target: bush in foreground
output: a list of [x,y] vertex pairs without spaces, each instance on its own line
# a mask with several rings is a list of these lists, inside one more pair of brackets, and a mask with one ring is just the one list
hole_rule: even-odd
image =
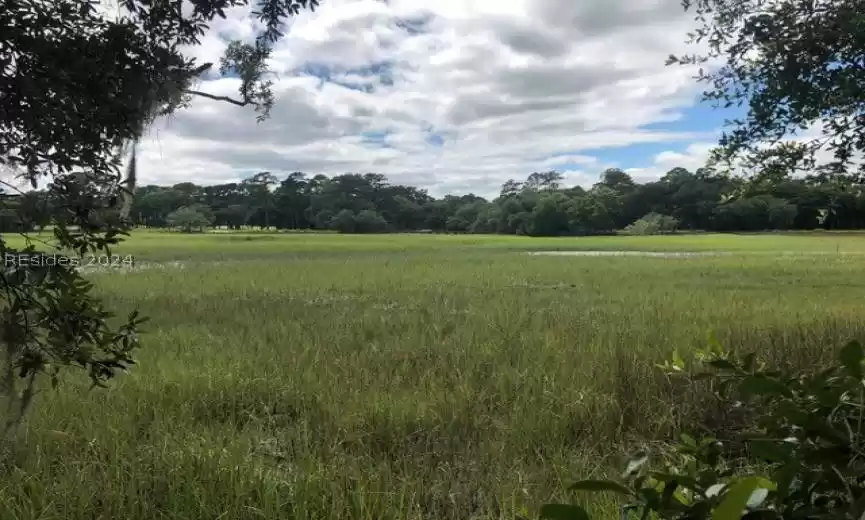
[[[619,480],[583,480],[571,486],[572,491],[611,492],[620,494],[628,500],[622,511],[637,509],[641,517],[676,520],[801,519],[860,519],[865,517],[865,450],[863,432],[865,425],[865,352],[859,343],[851,342],[841,350],[837,363],[817,373],[786,373],[766,369],[752,353],[741,358],[715,350],[702,354],[701,362],[710,369],[706,372],[688,373],[679,356],[663,367],[673,374],[683,375],[690,381],[707,383],[713,396],[724,403],[748,409],[755,417],[753,430],[737,432],[746,449],[737,454],[715,438],[707,437],[698,441],[686,433],[670,452],[663,454],[661,468],[652,471],[648,452],[640,452],[633,457]],[[586,520],[590,516],[581,506],[568,504],[548,504],[541,509],[541,518],[557,520]]]

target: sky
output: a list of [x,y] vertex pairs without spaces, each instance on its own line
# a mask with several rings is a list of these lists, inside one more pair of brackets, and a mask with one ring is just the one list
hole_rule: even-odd
[[[169,185],[190,181],[199,184],[234,182],[264,170],[282,177],[294,171],[329,175],[372,172],[385,174],[390,182],[424,187],[433,196],[473,193],[492,198],[507,179],[524,179],[532,172],[554,169],[564,173],[564,184],[591,186],[608,166],[622,168],[640,182],[657,179],[674,166],[698,169],[717,140],[725,117],[739,115],[699,103],[700,85],[694,67],[664,66],[667,56],[699,50],[685,42],[695,23],[677,0],[323,0],[315,12],[305,10],[291,20],[271,59],[276,103],[269,120],[257,124],[254,110],[198,97],[188,109],[156,123],[139,147],[139,184]],[[217,19],[200,46],[185,51],[198,59],[216,63],[231,38],[252,41],[260,27],[246,7],[227,11],[228,19]],[[197,85],[199,91],[236,96],[238,80],[210,74]]]

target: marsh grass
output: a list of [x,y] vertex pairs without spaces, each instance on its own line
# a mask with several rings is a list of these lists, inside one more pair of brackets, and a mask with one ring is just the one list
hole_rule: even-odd
[[[865,251],[865,239],[856,236],[622,237],[533,241],[516,237],[475,237],[291,235],[258,240],[140,233],[123,247],[142,261],[184,260],[184,269],[155,269],[94,276],[103,295],[121,310],[139,309],[151,318],[137,367],[106,391],[88,391],[82,378],[67,376],[59,392],[41,394],[21,454],[0,470],[0,519],[191,519],[302,518],[355,519],[510,518],[534,514],[539,504],[564,499],[562,490],[573,478],[599,476],[619,467],[624,453],[637,444],[656,442],[681,426],[696,427],[726,421],[695,389],[678,387],[654,367],[676,349],[686,357],[713,335],[727,347],[759,351],[773,363],[812,367],[831,357],[833,347],[865,333],[862,261],[854,255],[791,256],[751,255],[669,258],[615,257],[531,257],[519,251],[556,248],[586,249],[709,250],[741,251],[778,249],[822,252]],[[600,500],[593,507],[613,514],[613,503]]]

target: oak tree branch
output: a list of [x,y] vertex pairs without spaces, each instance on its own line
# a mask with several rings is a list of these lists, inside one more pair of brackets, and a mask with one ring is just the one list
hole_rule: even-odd
[[250,100],[245,101],[241,101],[227,96],[219,96],[211,94],[204,92],[193,90],[187,90],[186,93],[200,96],[219,101],[227,102],[242,107],[251,104]]

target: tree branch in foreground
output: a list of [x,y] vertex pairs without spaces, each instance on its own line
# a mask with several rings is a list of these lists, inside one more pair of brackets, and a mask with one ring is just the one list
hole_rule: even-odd
[[196,95],[219,101],[227,102],[242,107],[252,103],[249,101],[242,101],[226,96],[219,96],[199,91],[193,90],[186,90],[185,92],[189,94]]

